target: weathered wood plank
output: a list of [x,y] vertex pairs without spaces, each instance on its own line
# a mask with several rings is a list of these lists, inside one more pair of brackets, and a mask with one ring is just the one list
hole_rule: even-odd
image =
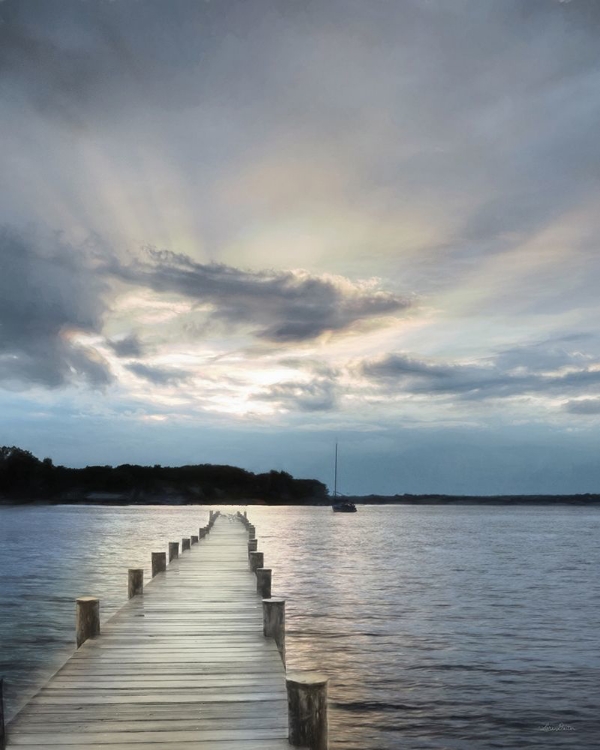
[[[211,740],[207,741],[203,740],[177,743],[177,748],[183,748],[183,750],[291,750],[287,739],[257,740],[242,740],[236,739],[219,741]],[[168,742],[136,743],[101,744],[85,742],[85,750],[135,750],[173,750],[173,743]],[[38,744],[30,744],[26,745],[17,745],[23,750],[40,750],[45,746]],[[52,745],[53,750],[73,750],[73,744]],[[308,750],[299,747],[295,750]]]
[[[255,740],[237,740],[210,741],[199,740],[178,743],[177,747],[186,750],[291,750],[287,739]],[[173,743],[168,742],[136,743],[101,744],[85,742],[85,750],[126,750],[173,750]],[[18,745],[23,750],[38,750],[43,746],[39,744]],[[53,750],[73,750],[73,744],[53,745]],[[296,748],[296,750],[308,750],[305,748]]]
[[79,748],[84,747],[91,743],[110,745],[117,744],[152,743],[168,740],[175,745],[182,742],[230,740],[255,740],[279,738],[283,739],[286,735],[286,728],[252,728],[233,729],[229,727],[217,729],[205,729],[200,727],[190,731],[184,731],[167,726],[161,731],[99,732],[60,732],[28,734],[23,733],[15,735],[12,741],[13,746],[30,745],[34,742],[43,743],[48,747],[56,745],[71,745]]

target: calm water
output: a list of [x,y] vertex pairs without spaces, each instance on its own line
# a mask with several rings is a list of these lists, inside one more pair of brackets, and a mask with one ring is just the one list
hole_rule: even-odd
[[[273,595],[287,598],[289,668],[317,667],[331,676],[330,733],[334,750],[529,748],[600,748],[600,511],[579,508],[361,507],[355,515],[334,514],[323,508],[249,508],[268,566],[274,568]],[[207,521],[208,512],[198,508],[157,508],[34,507],[0,509],[0,672],[7,677],[9,711],[13,711],[72,652],[75,596],[90,594],[101,596],[104,620],[125,601],[127,568],[144,566],[148,577],[150,553],[194,532]]]

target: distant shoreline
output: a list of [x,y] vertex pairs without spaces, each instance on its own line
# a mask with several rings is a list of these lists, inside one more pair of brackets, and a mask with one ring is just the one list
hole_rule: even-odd
[[[39,459],[29,452],[15,446],[1,446],[0,451],[0,505],[26,505],[175,506],[255,505],[262,506],[330,506],[332,502],[327,486],[319,480],[295,478],[287,472],[273,470],[257,474],[242,468],[227,465],[197,464],[174,467],[157,465],[149,466],[122,464],[117,467],[94,465],[78,469],[54,465],[50,458]],[[343,498],[358,505],[537,505],[600,505],[600,494],[593,493],[579,494],[451,495],[431,493],[413,494],[391,494],[347,495]]]
[[[137,498],[132,501],[130,497],[108,494],[101,497],[61,497],[25,499],[21,497],[0,497],[0,506],[31,505],[45,506],[68,505],[117,507],[130,506],[163,506],[167,507],[188,506],[210,507],[223,505],[269,507],[285,506],[298,507],[327,507],[331,505],[331,500],[305,498],[295,502],[287,498],[263,500],[257,499],[222,498],[203,501],[183,496],[166,495],[143,498]],[[379,495],[357,496],[344,496],[345,500],[361,505],[461,506],[469,505],[536,506],[566,505],[585,506],[600,506],[600,494],[554,495],[510,495],[478,496],[428,495],[403,495],[387,496]]]

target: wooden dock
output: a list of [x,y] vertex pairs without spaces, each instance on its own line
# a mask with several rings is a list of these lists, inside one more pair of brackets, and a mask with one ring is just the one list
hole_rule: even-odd
[[24,750],[169,750],[175,747],[190,750],[288,750],[288,705],[285,668],[276,641],[263,635],[263,603],[257,589],[257,578],[249,567],[247,520],[219,516],[208,534],[175,559],[144,588],[143,595],[134,597],[103,626],[100,636],[88,639],[6,727],[6,747]]

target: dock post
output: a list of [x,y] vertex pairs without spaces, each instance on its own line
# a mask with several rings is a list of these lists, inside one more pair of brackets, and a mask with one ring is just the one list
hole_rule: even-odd
[[189,538],[183,538],[182,541],[182,546],[181,548],[182,552],[188,550],[190,550],[191,546],[191,539]]
[[243,513],[243,517],[247,519],[247,511],[244,511]]
[[95,597],[81,597],[76,599],[76,641],[78,649],[87,639],[98,636],[100,632],[99,599]]
[[274,638],[283,662],[285,666],[285,599],[263,599],[263,630],[264,636]]
[[135,596],[143,594],[143,576],[144,572],[143,569],[128,569],[128,598],[131,599]]
[[316,672],[291,672],[286,675],[286,684],[288,700],[288,712],[289,742],[292,746],[309,748],[309,750],[328,750],[327,689],[328,678],[323,674]]
[[264,567],[264,553],[255,551],[249,553],[249,557],[250,567],[251,571],[255,573],[258,568]]
[[191,545],[197,544],[199,540],[199,537],[196,535],[191,535]]
[[153,552],[151,556],[152,564],[152,577],[155,577],[158,573],[166,571],[166,552]]
[[170,562],[174,559],[179,557],[179,543],[177,542],[169,542],[169,562]]
[[200,541],[206,535],[206,531],[205,527],[201,527],[200,529],[199,527],[199,534],[198,534]]
[[251,525],[248,527],[249,531],[249,539],[253,539],[256,538],[256,531],[254,525]]
[[262,599],[271,599],[271,593],[272,571],[273,570],[261,567],[256,570],[257,582],[257,591]]
[[250,553],[253,552],[257,551],[257,548],[258,540],[254,539],[252,539],[248,541],[248,554],[250,557]]
[[4,707],[3,686],[4,682],[4,678],[0,678],[0,750],[4,750],[6,741],[5,726]]

